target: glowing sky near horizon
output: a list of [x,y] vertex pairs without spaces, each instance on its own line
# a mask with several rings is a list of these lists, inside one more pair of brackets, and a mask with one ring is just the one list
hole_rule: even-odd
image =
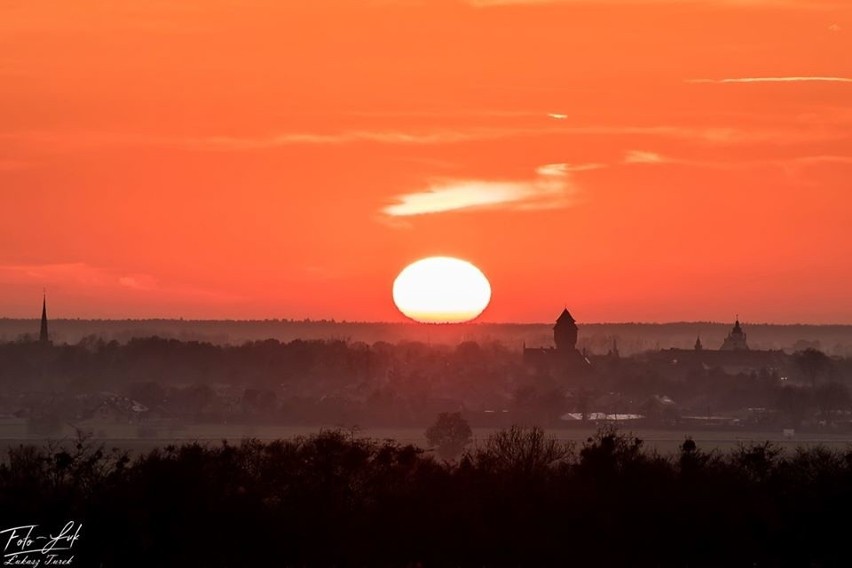
[[566,304],[580,321],[730,320],[737,312],[749,321],[852,323],[852,229],[852,3],[817,0],[605,0],[411,0],[286,2],[217,0],[121,1],[85,5],[59,0],[0,1],[0,317],[38,317],[43,287],[54,317],[326,318],[402,322],[388,291],[400,267],[428,255],[467,258],[488,274],[494,297],[481,321],[551,321]]

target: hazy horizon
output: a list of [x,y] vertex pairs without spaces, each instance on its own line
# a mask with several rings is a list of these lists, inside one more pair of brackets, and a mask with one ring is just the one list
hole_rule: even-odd
[[[398,343],[414,341],[434,344],[455,345],[468,341],[501,344],[511,350],[519,350],[524,346],[551,346],[553,342],[553,322],[472,322],[457,324],[423,324],[412,322],[353,322],[349,321],[269,319],[263,320],[126,319],[58,319],[50,319],[50,334],[55,343],[74,343],[91,336],[122,342],[132,339],[156,336],[174,339],[232,345],[270,339],[286,342],[297,340],[341,340],[371,344],[378,342]],[[579,345],[597,354],[607,353],[615,340],[621,352],[626,355],[652,350],[672,348],[691,349],[699,336],[707,349],[718,349],[733,326],[733,322],[622,322],[616,323],[579,321]],[[816,346],[831,355],[852,356],[852,324],[759,324],[746,321],[742,323],[752,348],[793,351]],[[25,337],[35,338],[39,328],[39,320],[0,318],[0,341],[15,341]]]
[[[510,321],[476,321],[456,323],[426,323],[407,320],[354,320],[327,318],[296,318],[280,317],[258,318],[198,318],[160,316],[142,317],[121,317],[53,316],[49,315],[49,321],[132,322],[226,322],[243,323],[268,322],[313,323],[403,325],[433,327],[493,326],[504,325],[553,325],[553,321],[522,320]],[[624,320],[602,321],[578,321],[578,324],[590,326],[601,325],[673,325],[688,324],[733,325],[734,320],[700,320],[630,321]],[[813,327],[852,327],[852,322],[847,322],[767,321],[752,321],[738,318],[742,325],[790,327],[798,326]],[[0,316],[0,321],[15,321],[38,322],[40,318],[34,317],[20,317]]]

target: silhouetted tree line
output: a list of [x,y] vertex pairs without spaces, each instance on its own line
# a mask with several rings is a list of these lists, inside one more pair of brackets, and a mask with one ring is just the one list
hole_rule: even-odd
[[117,451],[108,452],[82,439],[72,448],[13,448],[0,468],[0,528],[30,523],[59,527],[70,519],[84,523],[76,566],[111,567],[189,566],[200,567],[287,566],[662,566],[846,566],[852,561],[847,518],[852,506],[852,450],[802,449],[784,455],[771,444],[745,445],[730,453],[705,452],[687,438],[677,455],[667,457],[643,450],[642,440],[605,428],[578,447],[546,438],[541,430],[514,427],[496,434],[455,461],[445,463],[416,447],[355,438],[339,431],[327,431],[311,437],[265,443],[248,439],[239,444],[169,446],[131,459]]
[[[811,347],[783,359],[789,368],[762,369],[734,374],[724,369],[699,365],[676,365],[659,357],[592,357],[592,372],[578,376],[544,372],[523,366],[521,354],[498,343],[463,342],[456,346],[378,342],[371,344],[341,341],[255,341],[236,346],[152,337],[121,343],[89,337],[74,345],[45,346],[32,342],[0,343],[0,414],[10,414],[30,420],[34,434],[49,434],[64,424],[76,424],[91,418],[105,400],[88,395],[112,392],[129,399],[111,410],[117,421],[160,420],[231,423],[336,424],[424,426],[439,412],[464,410],[478,425],[502,427],[517,421],[554,426],[567,424],[562,418],[568,412],[638,413],[654,426],[677,426],[679,417],[740,411],[743,423],[774,428],[852,428],[851,359],[831,358]],[[147,408],[146,412],[131,412],[134,401]]]
[[80,395],[110,391],[144,404],[153,416],[207,422],[256,421],[294,423],[335,423],[424,424],[440,410],[459,408],[465,400],[487,405],[502,401],[509,378],[521,374],[519,355],[498,344],[481,345],[468,341],[455,347],[408,343],[351,343],[340,340],[280,342],[272,339],[233,346],[158,338],[134,339],[125,344],[90,337],[74,345],[43,346],[32,342],[0,343],[0,382],[6,390],[0,394],[0,413],[16,413],[26,417],[61,414],[61,421],[72,422],[91,416],[90,402]]

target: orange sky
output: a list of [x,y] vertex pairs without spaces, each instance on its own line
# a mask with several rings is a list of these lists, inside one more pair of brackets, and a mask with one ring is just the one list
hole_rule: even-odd
[[44,285],[54,317],[328,318],[402,321],[391,300],[392,279],[409,261],[435,254],[459,256],[477,264],[491,280],[494,295],[483,321],[551,321],[566,304],[580,321],[731,320],[737,312],[747,321],[852,322],[852,2],[841,0],[311,0],[147,0],[96,2],[0,0],[0,317],[37,317]]

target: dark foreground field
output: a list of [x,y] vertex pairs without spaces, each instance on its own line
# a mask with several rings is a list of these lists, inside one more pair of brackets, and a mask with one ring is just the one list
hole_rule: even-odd
[[[578,444],[554,441],[537,429],[515,428],[493,434],[473,451],[451,464],[439,461],[411,445],[371,441],[335,431],[286,441],[170,446],[130,458],[83,440],[64,449],[18,446],[0,468],[0,528],[38,525],[32,534],[56,533],[70,521],[82,524],[77,540],[64,542],[71,549],[54,554],[54,560],[71,558],[71,565],[88,567],[173,566],[213,567],[284,566],[839,566],[852,564],[852,550],[848,544],[849,512],[852,508],[852,451],[817,447],[781,452],[770,443],[743,445],[733,450],[707,452],[688,440],[670,457],[644,450],[641,440],[606,429]],[[17,546],[5,532],[6,561],[26,558],[44,560],[47,553],[7,556]]]

